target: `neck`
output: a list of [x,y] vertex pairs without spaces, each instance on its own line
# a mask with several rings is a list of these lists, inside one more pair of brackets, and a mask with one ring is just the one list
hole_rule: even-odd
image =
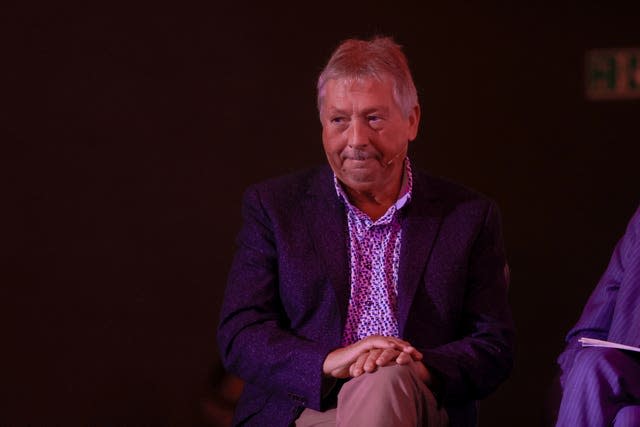
[[360,193],[355,197],[350,193],[350,198],[353,205],[366,214],[370,218],[375,221],[384,215],[389,208],[394,203],[390,201],[385,201],[383,202],[376,199],[374,195],[364,193]]
[[380,218],[397,200],[401,188],[402,178],[401,176],[394,185],[390,185],[387,190],[377,191],[372,191],[368,190],[360,191],[344,186],[345,189],[351,203],[367,215],[374,221]]
[[403,162],[386,181],[374,187],[354,188],[341,181],[338,183],[342,188],[350,203],[369,216],[374,221],[380,218],[398,199],[401,190],[406,185],[405,181],[407,177],[406,172],[406,164]]

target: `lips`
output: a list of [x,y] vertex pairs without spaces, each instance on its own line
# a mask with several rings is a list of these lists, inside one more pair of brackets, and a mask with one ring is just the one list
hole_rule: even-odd
[[376,153],[366,152],[368,151],[357,150],[353,150],[348,153],[343,153],[342,158],[344,160],[352,160],[361,161],[378,158],[377,157]]

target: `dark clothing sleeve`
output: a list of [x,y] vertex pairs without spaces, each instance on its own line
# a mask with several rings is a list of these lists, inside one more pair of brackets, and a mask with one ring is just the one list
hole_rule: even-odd
[[[565,349],[558,359],[561,370],[561,382],[563,386],[567,374],[571,368],[576,354],[581,348],[578,339],[584,337],[620,342],[625,340],[624,330],[628,328],[622,318],[630,314],[633,309],[625,308],[623,304],[638,305],[638,300],[629,294],[638,291],[638,270],[640,266],[640,207],[628,224],[625,234],[617,243],[607,268],[589,298],[577,323],[567,334]],[[627,344],[638,345],[633,342]]]
[[229,275],[218,334],[218,343],[224,365],[249,383],[259,386],[267,392],[285,394],[297,401],[317,410],[320,410],[322,394],[322,365],[327,354],[332,350],[330,346],[298,336],[290,330],[283,316],[282,302],[279,296],[277,250],[271,221],[261,203],[259,192],[251,187],[245,194],[242,207],[243,226],[238,238],[238,247]]
[[512,369],[514,345],[514,329],[507,299],[507,290],[509,278],[509,271],[504,252],[499,212],[492,202],[486,210],[485,220],[470,248],[466,270],[467,282],[460,313],[459,332],[461,338],[436,347],[424,349],[424,363],[436,373],[440,389],[435,392],[445,403],[483,398],[496,389],[498,385],[506,379]]

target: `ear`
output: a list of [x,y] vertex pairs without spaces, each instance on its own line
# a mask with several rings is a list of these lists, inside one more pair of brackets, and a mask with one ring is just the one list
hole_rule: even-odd
[[408,140],[413,141],[417,136],[419,126],[420,118],[420,107],[417,103],[410,112],[408,118],[407,117],[409,127],[408,132]]

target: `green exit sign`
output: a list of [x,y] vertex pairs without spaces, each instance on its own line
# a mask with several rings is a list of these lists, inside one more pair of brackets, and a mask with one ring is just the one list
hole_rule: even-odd
[[592,100],[623,99],[640,98],[640,48],[619,48],[617,49],[596,49],[588,51],[586,55],[586,97]]

